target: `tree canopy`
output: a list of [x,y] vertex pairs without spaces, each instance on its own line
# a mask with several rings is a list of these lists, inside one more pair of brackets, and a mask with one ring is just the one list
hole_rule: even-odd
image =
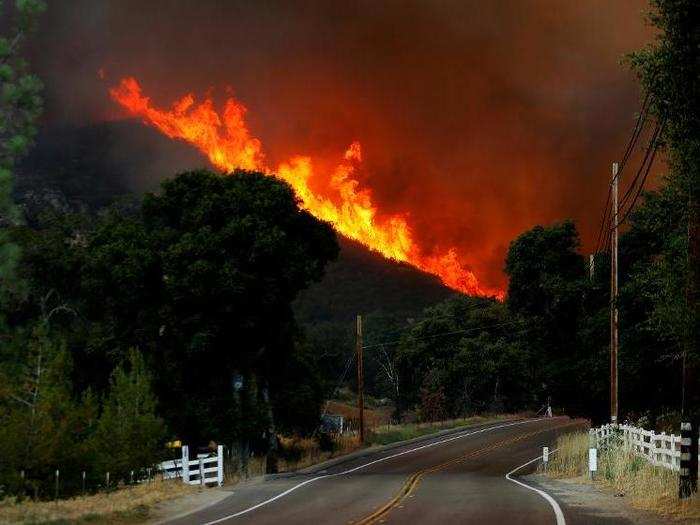
[[[17,335],[28,333],[43,313],[41,298],[48,297],[61,313],[50,320],[50,341],[58,341],[71,353],[70,391],[76,403],[88,390],[104,398],[101,421],[94,429],[95,443],[104,443],[115,436],[112,427],[131,435],[139,428],[152,428],[147,435],[164,437],[155,414],[163,416],[170,435],[188,442],[254,440],[278,426],[305,433],[316,426],[323,393],[298,331],[290,305],[300,290],[322,277],[326,263],[337,256],[338,247],[333,229],[299,208],[290,186],[264,174],[240,171],[224,177],[207,171],[187,172],[163,183],[160,193],[146,194],[141,203],[123,202],[95,216],[47,215],[36,228],[16,227],[11,230],[14,241],[22,246],[21,276],[27,281],[28,296],[15,301],[7,314]],[[135,404],[144,408],[143,420],[150,423],[133,427],[114,426],[124,408]],[[135,457],[126,453],[112,457],[94,456],[115,471],[123,472]],[[31,363],[5,345],[3,362],[31,368]],[[300,392],[299,377],[304,377],[304,394],[296,401],[289,392]],[[124,365],[137,376],[130,384]],[[155,397],[148,397],[151,383]]]

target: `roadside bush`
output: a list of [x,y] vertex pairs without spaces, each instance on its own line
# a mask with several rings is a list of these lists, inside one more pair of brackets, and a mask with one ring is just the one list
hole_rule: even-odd
[[332,435],[328,433],[324,432],[319,432],[317,437],[319,445],[320,450],[324,452],[333,452],[337,449],[337,444]]
[[296,463],[300,461],[304,452],[304,447],[299,439],[293,439],[289,440],[280,440],[278,451],[279,458],[289,463]]

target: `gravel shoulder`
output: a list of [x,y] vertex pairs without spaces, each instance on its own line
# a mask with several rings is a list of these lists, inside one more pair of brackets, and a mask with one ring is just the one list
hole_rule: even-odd
[[522,478],[527,484],[535,486],[548,493],[563,506],[568,525],[607,523],[626,525],[666,525],[670,523],[685,524],[697,523],[697,521],[664,519],[653,513],[632,507],[623,497],[616,496],[612,491],[602,489],[579,478],[567,479],[553,479],[540,474],[531,474]]
[[208,488],[171,500],[162,502],[152,506],[149,510],[146,523],[150,525],[158,525],[204,509],[219,502],[227,497],[231,495],[231,487],[224,487],[220,488]]

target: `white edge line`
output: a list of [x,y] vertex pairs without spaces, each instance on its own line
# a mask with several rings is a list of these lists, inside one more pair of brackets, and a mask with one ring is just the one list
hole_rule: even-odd
[[[541,490],[531,486],[511,477],[512,474],[526,466],[531,464],[536,461],[540,460],[543,456],[539,456],[515,468],[505,475],[506,479],[519,485],[525,488],[535,492],[545,499],[549,503],[553,510],[556,517],[556,521],[557,525],[567,525],[561,508],[554,498],[545,492]],[[549,452],[551,454],[557,451],[559,449],[555,449]]]
[[[204,525],[214,525],[233,518],[238,517],[253,511],[285,496],[304,486],[321,479],[345,475],[365,468],[372,465],[404,455],[469,436],[502,428],[534,422],[549,419],[545,417],[493,426],[466,433],[459,433],[455,436],[436,441],[375,460],[338,473],[319,476],[304,481],[270,498],[250,507],[229,515],[203,524]],[[562,522],[557,521],[557,525],[565,525],[562,514]],[[537,458],[515,470],[535,461],[540,458]],[[547,494],[541,493],[547,498],[551,499]],[[552,504],[554,507],[557,503],[552,500]],[[518,481],[508,478],[512,481],[519,483]]]

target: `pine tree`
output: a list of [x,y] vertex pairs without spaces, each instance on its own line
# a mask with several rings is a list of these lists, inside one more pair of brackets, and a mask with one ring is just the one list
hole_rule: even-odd
[[[9,31],[7,35],[0,35],[0,278],[5,286],[12,282],[20,250],[17,245],[9,241],[4,227],[19,222],[20,214],[12,199],[13,178],[12,171],[18,158],[26,154],[36,134],[36,123],[42,111],[41,82],[37,77],[29,72],[27,62],[21,58],[20,51],[28,36],[34,28],[38,17],[46,7],[42,0],[15,0],[14,7],[17,22]],[[4,13],[4,7],[0,1],[0,14]]]
[[133,348],[129,353],[127,363],[116,368],[112,375],[109,392],[103,406],[93,441],[93,446],[98,468],[105,472],[110,472],[111,479],[129,480],[131,470],[138,470],[151,466],[159,459],[158,455],[165,433],[164,423],[156,414],[156,401],[151,388],[151,378],[142,355]]

